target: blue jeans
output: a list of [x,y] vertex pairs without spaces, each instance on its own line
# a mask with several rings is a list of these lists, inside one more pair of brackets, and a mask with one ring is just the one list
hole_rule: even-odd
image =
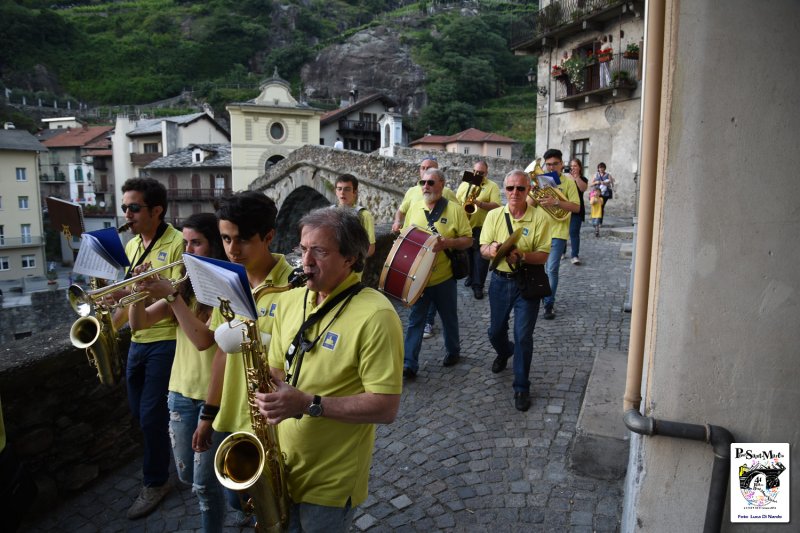
[[175,352],[175,340],[147,343],[131,342],[128,356],[126,372],[127,388],[130,411],[142,429],[144,446],[143,469],[143,485],[149,487],[159,487],[167,482],[169,475],[170,451],[171,445],[168,429],[169,423],[169,413],[167,405],[168,384]]
[[552,293],[550,296],[543,298],[545,308],[554,306],[559,277],[559,271],[561,256],[565,253],[566,247],[566,239],[553,238],[551,241],[551,249],[545,267]]
[[489,261],[483,258],[480,252],[480,235],[482,228],[478,227],[472,229],[473,245],[467,251],[469,258],[470,266],[469,283],[472,288],[483,289],[488,272]]
[[192,485],[192,490],[197,496],[202,519],[203,532],[222,532],[226,512],[223,488],[216,477],[214,467],[214,459],[216,451],[222,439],[219,433],[213,433],[211,448],[201,453],[194,452],[192,445],[192,438],[198,424],[200,413],[205,402],[187,397],[171,390],[168,396],[168,407],[170,411],[169,427],[177,473],[179,478],[183,483]]
[[583,220],[578,214],[573,214],[571,215],[569,231],[571,250],[571,258],[579,257],[580,243],[580,232]]
[[306,503],[291,503],[288,533],[346,533],[350,531],[354,515],[354,510],[349,499],[344,507],[332,507]]
[[426,287],[423,293],[410,310],[404,344],[404,366],[416,372],[418,368],[418,358],[421,347],[423,330],[430,307],[433,303],[441,316],[445,348],[448,356],[460,355],[460,343],[457,310],[457,303],[456,280],[452,278],[433,286]]
[[435,305],[431,305],[428,313],[426,317],[426,321],[425,323],[430,325],[433,327],[435,320],[436,311],[436,307]]
[[[513,355],[513,363],[514,375],[513,388],[515,392],[528,392],[530,387],[529,375],[533,351],[533,335],[540,303],[540,299],[530,300],[521,297],[516,281],[493,274],[489,289],[490,311],[490,325],[488,331],[490,343],[500,357],[508,358]],[[508,338],[508,323],[512,309],[514,313],[514,343],[510,342]]]

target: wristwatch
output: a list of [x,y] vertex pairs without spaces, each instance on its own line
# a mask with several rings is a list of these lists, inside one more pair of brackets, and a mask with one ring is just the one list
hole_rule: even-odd
[[323,408],[321,404],[321,397],[318,395],[314,395],[312,403],[308,406],[308,414],[312,417],[318,417],[322,416],[323,412]]
[[169,295],[168,295],[164,298],[169,304],[174,303],[177,297],[178,293],[178,291],[176,291]]

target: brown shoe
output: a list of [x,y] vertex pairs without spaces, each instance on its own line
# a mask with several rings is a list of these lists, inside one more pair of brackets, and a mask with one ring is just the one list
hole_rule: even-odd
[[167,494],[173,488],[169,480],[164,485],[157,487],[149,487],[143,486],[139,494],[127,513],[127,518],[132,520],[146,516],[153,512]]

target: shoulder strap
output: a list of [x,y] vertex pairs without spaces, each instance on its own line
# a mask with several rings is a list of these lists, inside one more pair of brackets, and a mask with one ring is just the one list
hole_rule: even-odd
[[429,229],[435,234],[439,234],[435,227],[434,224],[441,216],[448,203],[447,199],[441,196],[435,205],[433,210],[429,212],[427,210],[425,211]]
[[513,227],[511,223],[510,216],[508,212],[505,213],[505,218],[509,234],[509,238],[513,233]]
[[125,279],[129,279],[132,275],[133,270],[143,262],[145,258],[147,258],[150,252],[155,244],[166,231],[168,227],[166,223],[162,221],[159,225],[157,229],[156,233],[153,239],[144,251],[142,255],[138,258],[136,262],[131,264],[125,275]]

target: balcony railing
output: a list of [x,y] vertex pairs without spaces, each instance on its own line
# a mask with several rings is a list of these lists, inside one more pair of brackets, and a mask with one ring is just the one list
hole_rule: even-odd
[[622,54],[614,54],[612,60],[604,63],[595,63],[583,69],[583,86],[579,87],[565,75],[556,78],[555,89],[555,100],[561,102],[567,107],[575,107],[579,101],[591,100],[595,97],[599,100],[606,96],[615,96],[621,91],[630,94],[636,87],[636,82],[638,71],[638,59],[625,58]]
[[39,246],[43,243],[42,236],[28,236],[26,237],[0,237],[0,248],[10,248],[34,246]]
[[617,15],[621,6],[624,11],[629,11],[629,7],[634,4],[642,4],[641,0],[634,2],[623,0],[555,0],[537,12],[520,16],[512,22],[509,43],[511,49],[539,48],[543,38],[571,33],[582,30],[584,21],[607,20]]
[[40,182],[57,183],[62,183],[66,182],[66,177],[63,173],[59,172],[54,175],[47,173],[42,173],[40,176]]
[[357,131],[361,131],[373,133],[379,133],[379,126],[378,122],[368,121],[348,120],[339,120],[339,130]]
[[131,164],[142,167],[148,164],[161,157],[162,157],[161,153],[131,153]]
[[232,189],[207,188],[209,189],[167,189],[167,201],[194,201],[211,200],[223,197],[232,193]]

